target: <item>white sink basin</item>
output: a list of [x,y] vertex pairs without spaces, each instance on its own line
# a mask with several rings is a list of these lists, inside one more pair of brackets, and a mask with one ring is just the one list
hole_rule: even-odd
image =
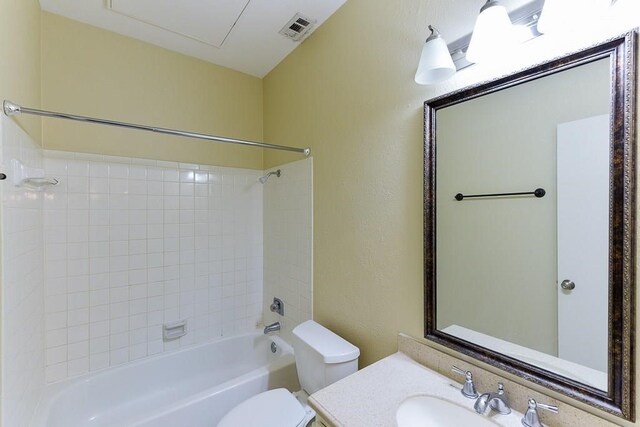
[[454,426],[477,427],[495,427],[499,425],[478,414],[472,410],[452,402],[437,397],[426,395],[417,395],[408,398],[401,403],[396,413],[396,418],[398,427],[449,427]]

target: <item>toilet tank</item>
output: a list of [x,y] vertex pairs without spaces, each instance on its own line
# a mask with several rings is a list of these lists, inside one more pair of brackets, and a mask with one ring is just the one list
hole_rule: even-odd
[[355,346],[314,321],[310,320],[297,326],[293,331],[294,338],[293,344],[298,375],[302,389],[310,395],[323,388],[357,371],[358,365],[359,349]]

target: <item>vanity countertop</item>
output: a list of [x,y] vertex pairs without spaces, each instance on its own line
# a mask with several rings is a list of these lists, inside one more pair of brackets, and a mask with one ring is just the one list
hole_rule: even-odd
[[[335,383],[313,394],[309,399],[309,403],[323,419],[337,427],[396,427],[396,412],[401,403],[408,397],[420,394],[430,395],[462,405],[472,411],[475,400],[465,398],[460,394],[461,385],[423,366],[403,353],[398,352],[371,365],[342,380]],[[509,415],[490,414],[491,420],[505,427],[521,427],[522,414],[513,410]],[[479,390],[480,394],[488,390]]]

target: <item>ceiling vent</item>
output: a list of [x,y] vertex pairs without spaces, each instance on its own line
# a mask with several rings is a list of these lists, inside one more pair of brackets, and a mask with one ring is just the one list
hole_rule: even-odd
[[317,21],[309,19],[309,18],[299,13],[297,13],[280,31],[279,33],[290,39],[294,41],[299,41],[303,39],[305,35],[309,33],[315,25]]

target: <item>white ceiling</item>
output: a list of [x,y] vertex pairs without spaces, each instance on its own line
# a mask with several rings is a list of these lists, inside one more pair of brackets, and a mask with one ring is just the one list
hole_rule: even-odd
[[41,7],[47,11],[207,61],[262,78],[299,45],[278,33],[297,12],[317,21],[315,29],[347,1],[345,0],[130,0],[40,0]]

